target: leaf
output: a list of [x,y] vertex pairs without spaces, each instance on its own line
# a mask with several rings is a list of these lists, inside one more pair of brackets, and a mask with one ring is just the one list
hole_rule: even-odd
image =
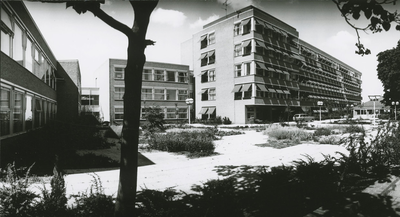
[[377,24],[380,23],[380,19],[374,16],[374,17],[371,18],[371,25],[373,28],[374,29],[375,29]]
[[383,12],[381,11],[384,11],[383,7],[379,4],[377,4],[377,3],[373,5],[373,12],[375,15],[379,15]]
[[360,16],[360,12],[358,11],[354,11],[352,15],[352,17],[356,20],[358,20]]
[[400,25],[399,23],[396,27],[396,30],[400,31]]
[[370,19],[372,15],[372,10],[368,8],[369,9],[364,10],[364,14],[367,19]]
[[390,29],[391,25],[389,22],[384,22],[383,21],[382,26],[386,32],[387,31]]

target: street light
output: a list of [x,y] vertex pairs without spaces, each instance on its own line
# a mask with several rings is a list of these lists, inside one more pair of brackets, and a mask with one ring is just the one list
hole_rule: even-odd
[[397,105],[399,105],[399,103],[397,100],[396,102],[392,102],[392,105],[396,106],[395,107],[394,111],[395,115],[395,119],[397,122],[397,113],[396,115],[397,111]]
[[373,120],[373,125],[375,125],[375,119],[376,115],[375,110],[375,101],[378,101],[376,100],[382,96],[379,95],[370,95],[368,96],[371,101],[373,101],[374,109],[373,108],[374,113]]
[[320,106],[320,116],[319,114],[320,118],[320,123],[321,121],[321,106],[323,105],[323,101],[319,101],[318,100],[317,105]]
[[190,108],[193,103],[194,100],[191,98],[187,98],[185,101],[188,106],[189,110],[188,108],[188,120],[189,126],[191,123],[190,115],[191,111],[190,113]]

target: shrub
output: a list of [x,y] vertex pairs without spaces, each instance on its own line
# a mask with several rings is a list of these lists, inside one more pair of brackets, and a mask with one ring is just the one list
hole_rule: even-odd
[[208,129],[204,131],[183,131],[178,133],[176,132],[169,132],[165,134],[153,134],[149,140],[149,144],[148,148],[158,150],[172,152],[188,152],[190,156],[207,156],[213,154],[215,149],[215,146],[213,142],[214,135],[212,131]]
[[319,143],[322,144],[327,144],[336,145],[340,144],[341,139],[340,136],[330,135],[326,136],[321,136],[318,140]]
[[[29,185],[29,174],[33,164],[27,169],[25,168],[17,169],[14,164],[7,164],[6,174],[5,181],[1,187],[0,185],[0,216],[5,217],[25,217],[36,216],[34,213],[34,202],[38,195],[28,189]],[[25,171],[25,175],[23,177],[19,175],[20,171]]]
[[352,124],[352,125],[346,127],[344,133],[364,133],[365,131],[365,129],[361,126],[356,125]]
[[232,123],[232,121],[228,118],[230,117],[225,117],[222,119],[222,123],[226,125],[228,125]]
[[302,141],[307,141],[312,139],[312,134],[303,129],[302,129],[295,127],[284,127],[286,128],[280,127],[270,127],[272,128],[267,128],[265,132],[264,130],[264,134],[266,134],[271,137],[273,137],[279,140],[286,139]]
[[164,131],[164,125],[165,123],[164,118],[164,114],[159,106],[155,106],[157,107],[146,107],[144,108],[145,112],[145,116],[146,122],[143,126],[142,124],[142,129],[143,129],[149,132],[149,133],[153,133],[157,131],[157,130],[162,131]]
[[314,131],[313,135],[314,137],[317,136],[329,136],[331,134],[331,130],[327,128],[318,128]]
[[95,174],[90,174],[92,177],[92,184],[90,188],[89,192],[80,193],[73,196],[76,200],[76,206],[73,210],[74,212],[74,216],[91,217],[106,217],[113,216],[114,208],[115,207],[113,198],[104,194],[104,190],[100,179],[98,175],[94,173]]

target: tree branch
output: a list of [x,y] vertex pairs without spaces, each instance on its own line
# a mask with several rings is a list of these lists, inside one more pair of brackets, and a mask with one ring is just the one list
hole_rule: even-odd
[[87,9],[93,13],[93,14],[111,27],[125,34],[128,38],[131,33],[132,35],[132,31],[129,27],[122,23],[116,20],[107,14],[102,10],[99,8],[89,8]]

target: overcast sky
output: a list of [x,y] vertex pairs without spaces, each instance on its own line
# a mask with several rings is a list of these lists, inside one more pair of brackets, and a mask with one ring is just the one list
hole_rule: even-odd
[[[180,45],[195,33],[201,30],[203,25],[214,20],[251,4],[283,21],[297,29],[300,38],[362,72],[362,90],[363,101],[368,101],[368,94],[383,94],[382,83],[378,80],[376,69],[377,65],[376,54],[382,51],[395,47],[400,39],[400,31],[395,31],[394,27],[388,32],[376,34],[360,32],[361,40],[372,51],[371,55],[362,57],[355,54],[356,32],[347,25],[334,4],[328,0],[228,0],[227,11],[222,4],[226,0],[194,0],[190,1],[176,0],[161,0],[152,15],[147,34],[147,38],[156,41],[156,45],[148,47],[146,51],[147,60],[151,61],[181,64]],[[110,58],[117,58],[126,59],[127,39],[123,34],[111,28],[89,12],[79,15],[71,8],[66,9],[65,3],[59,4],[31,2],[25,2],[27,7],[57,59],[78,59],[81,67],[82,81],[82,86],[94,86],[94,78],[90,77],[92,73]],[[106,1],[102,9],[118,20],[129,26],[133,24],[133,11],[129,3],[125,1]],[[400,5],[385,7],[391,11],[400,11]],[[366,22],[354,21],[361,26]]]

